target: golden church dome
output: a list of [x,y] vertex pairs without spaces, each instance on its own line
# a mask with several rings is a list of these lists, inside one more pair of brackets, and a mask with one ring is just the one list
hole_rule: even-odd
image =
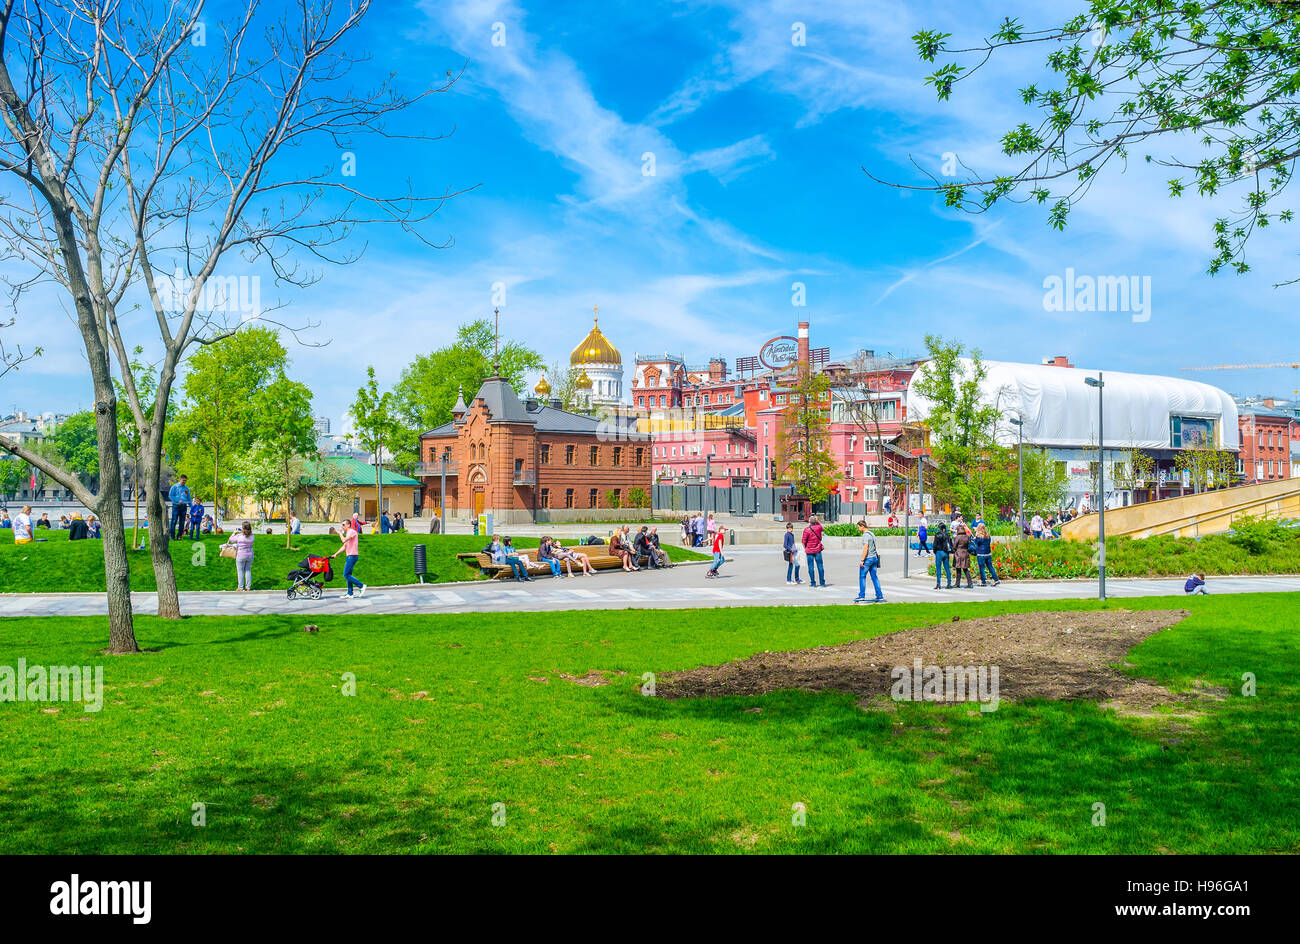
[[593,387],[593,383],[584,370],[583,370],[575,382],[577,387],[581,389],[590,389]]
[[621,356],[617,349],[611,344],[598,327],[598,318],[595,318],[592,330],[571,355],[571,365],[576,366],[587,364],[615,364],[622,365]]
[[551,386],[547,380],[545,374],[534,388],[536,396],[544,398],[549,396],[552,390]]

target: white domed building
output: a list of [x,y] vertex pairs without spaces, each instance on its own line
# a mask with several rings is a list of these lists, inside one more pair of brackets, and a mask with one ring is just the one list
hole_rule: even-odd
[[584,379],[578,386],[578,396],[584,400],[587,407],[611,406],[621,405],[623,401],[622,385],[623,379],[623,368],[621,355],[600,330],[598,324],[598,308],[594,308],[594,325],[587,337],[572,351],[570,362],[572,368],[581,372]]

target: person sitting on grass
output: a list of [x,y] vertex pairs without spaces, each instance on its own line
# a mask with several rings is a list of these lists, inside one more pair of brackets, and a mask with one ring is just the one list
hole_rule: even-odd
[[88,529],[88,537],[97,539],[102,538],[102,529],[99,521],[93,514],[88,519],[87,525]]
[[36,523],[36,528],[50,529],[52,526],[47,513],[43,513],[40,519]]
[[1205,583],[1204,574],[1193,573],[1186,580],[1184,589],[1186,594],[1208,594]]
[[12,529],[12,522],[7,512],[8,511],[0,511],[0,529]]
[[89,538],[89,530],[86,522],[79,513],[75,513],[72,518],[69,525],[69,541],[82,540]]
[[14,544],[25,544],[33,541],[33,524],[30,517],[31,511],[31,505],[25,505],[20,512],[13,520]]

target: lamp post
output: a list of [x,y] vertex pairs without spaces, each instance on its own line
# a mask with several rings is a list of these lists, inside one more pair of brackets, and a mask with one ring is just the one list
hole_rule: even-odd
[[[908,575],[910,552],[910,501],[906,501],[905,505],[903,577],[907,579]],[[922,468],[924,456],[932,452],[928,449],[911,449],[911,454],[917,458],[918,466],[918,511],[923,514],[923,485]]]
[[1086,377],[1084,383],[1098,390],[1098,446],[1099,450],[1098,467],[1099,558],[1098,556],[1099,576],[1098,599],[1106,600],[1105,580],[1106,562],[1105,529],[1104,525],[1105,503],[1104,452],[1103,403],[1104,384],[1102,372],[1099,371],[1097,378]]
[[1010,418],[1010,423],[1018,428],[1018,505],[1016,527],[1018,537],[1023,538],[1024,530],[1022,526],[1024,497],[1023,496],[1023,418]]
[[446,501],[446,479],[448,458],[450,453],[449,449],[444,448],[441,458],[441,481],[439,503],[440,533],[445,535],[447,533],[446,528],[445,509]]

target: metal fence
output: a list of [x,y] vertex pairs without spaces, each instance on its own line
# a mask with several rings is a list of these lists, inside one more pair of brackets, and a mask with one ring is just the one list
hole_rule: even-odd
[[[707,510],[722,515],[775,517],[781,514],[781,496],[790,494],[790,488],[742,486],[667,485],[653,485],[652,504],[655,512],[677,512],[682,513]],[[828,500],[813,504],[813,511],[829,521],[837,520],[842,508],[837,496],[831,496]]]

